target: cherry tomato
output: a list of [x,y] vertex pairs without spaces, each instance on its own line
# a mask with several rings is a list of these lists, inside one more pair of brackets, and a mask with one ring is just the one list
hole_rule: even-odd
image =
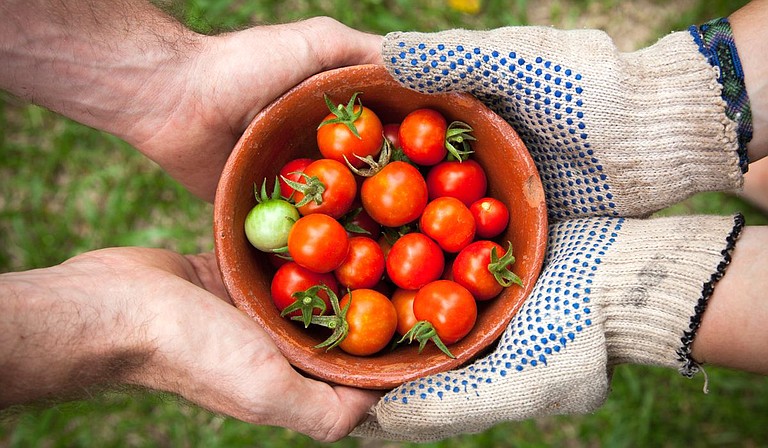
[[300,181],[302,171],[313,162],[313,159],[307,158],[300,158],[298,159],[294,159],[285,164],[281,169],[279,173],[279,179],[281,191],[281,195],[286,198],[290,198],[294,191],[292,187],[288,185],[284,179],[287,179],[296,182]]
[[[354,95],[346,107],[340,105],[324,118],[323,122],[317,130],[317,143],[321,154],[326,158],[335,160],[341,163],[346,163],[345,158],[354,166],[359,168],[365,164],[356,155],[361,157],[374,156],[378,154],[383,144],[383,126],[377,115],[370,109],[359,104],[353,106],[356,96]],[[351,130],[350,125],[355,128],[358,136]],[[341,118],[341,122],[327,122]],[[356,115],[357,119],[352,120]]]
[[271,252],[282,248],[286,245],[289,234],[295,220],[299,218],[299,212],[293,204],[281,198],[276,188],[270,197],[266,191],[266,182],[262,182],[261,192],[256,194],[257,204],[247,213],[244,224],[244,231],[249,242],[258,249],[265,252]]
[[391,144],[393,148],[399,148],[400,144],[399,143],[399,133],[400,123],[390,123],[383,126],[383,132],[384,136]]
[[418,219],[427,203],[428,197],[426,182],[420,172],[413,165],[400,161],[389,162],[381,171],[363,181],[361,189],[361,201],[366,212],[376,221],[385,227],[398,227],[409,223]]
[[378,352],[387,346],[394,335],[397,325],[397,315],[394,305],[386,296],[372,289],[356,289],[348,293],[340,300],[339,304],[342,309],[349,303],[349,307],[346,314],[346,320],[349,326],[347,335],[339,345],[341,349],[350,354],[361,356],[366,356]]
[[426,177],[430,200],[440,197],[448,196],[457,198],[469,207],[473,203],[486,195],[487,187],[487,176],[481,165],[474,160],[470,159],[461,162],[455,161],[446,161],[432,167]]
[[385,263],[384,254],[378,243],[371,238],[359,236],[361,237],[353,237],[349,239],[349,250],[347,256],[343,262],[334,272],[335,276],[338,280],[340,284],[350,289],[373,288],[379,283],[385,270]]
[[471,204],[469,209],[473,216],[476,224],[476,234],[478,238],[488,239],[496,237],[505,230],[509,222],[509,210],[503,202],[495,198],[485,197]]
[[[479,301],[489,300],[499,295],[505,286],[515,283],[520,284],[520,279],[510,269],[515,260],[512,254],[507,254],[505,249],[497,243],[487,240],[480,240],[469,245],[458,254],[454,261],[452,269],[452,276],[454,281],[463,286]],[[497,262],[492,259],[492,250],[496,250]]]
[[[302,267],[296,263],[289,261],[281,266],[274,275],[271,284],[271,297],[278,310],[282,312],[285,308],[294,303],[297,299],[292,294],[305,291],[311,287],[317,285],[324,284],[336,294],[339,292],[339,286],[334,275],[330,273],[320,273],[314,272]],[[326,305],[326,312],[331,311],[331,305],[329,296],[325,291],[321,291],[318,295]],[[296,310],[286,316],[300,316],[302,311]],[[313,309],[313,314],[320,314],[320,308]]]
[[477,316],[477,307],[475,299],[467,289],[455,282],[448,280],[436,280],[420,288],[413,301],[414,316],[420,321],[427,321],[431,323],[443,343],[447,345],[457,342],[469,333],[474,326]]
[[469,209],[458,199],[451,197],[439,197],[428,203],[420,219],[420,230],[438,243],[443,250],[450,253],[457,253],[473,241],[475,234],[475,220]]
[[315,213],[303,217],[296,221],[289,234],[287,243],[288,252],[293,260],[301,266],[313,271],[323,273],[332,271],[341,265],[346,257],[349,245],[347,233],[340,223],[328,215]]
[[394,242],[386,258],[386,266],[387,274],[391,281],[400,288],[409,289],[417,289],[441,276],[445,265],[444,253],[434,241],[422,233],[407,233]]
[[418,291],[416,290],[406,290],[398,287],[392,295],[391,300],[396,310],[398,319],[397,324],[397,332],[400,336],[404,336],[418,321],[415,316],[413,310],[413,301]]
[[338,219],[349,211],[357,193],[357,184],[354,176],[347,166],[335,160],[327,159],[320,159],[313,162],[304,169],[300,182],[308,190],[304,192],[297,186],[294,196],[299,212],[303,215],[308,215],[314,213],[322,213]]
[[447,154],[445,143],[446,133],[448,126],[447,122],[441,113],[432,109],[424,108],[412,111],[401,122],[398,135],[398,139],[403,152],[410,160],[419,165],[428,166],[434,165],[444,160]]

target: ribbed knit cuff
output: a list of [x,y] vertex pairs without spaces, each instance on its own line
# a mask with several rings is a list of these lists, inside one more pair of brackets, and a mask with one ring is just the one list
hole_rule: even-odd
[[683,375],[691,376],[698,371],[698,364],[691,358],[690,349],[711,295],[719,279],[723,276],[731,258],[731,253],[744,224],[743,216],[738,215],[724,217],[704,216],[674,217],[640,221],[626,221],[623,226],[621,239],[604,259],[601,270],[594,280],[594,293],[604,300],[606,342],[608,346],[609,361],[613,364],[627,363],[655,365],[678,368]]

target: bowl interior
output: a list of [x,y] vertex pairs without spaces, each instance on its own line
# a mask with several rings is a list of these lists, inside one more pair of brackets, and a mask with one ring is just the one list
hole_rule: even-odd
[[[472,96],[458,93],[427,95],[405,89],[395,82],[383,67],[370,65],[351,67],[324,72],[307,80],[270,105],[255,118],[237,144],[224,169],[216,195],[214,216],[215,250],[225,285],[236,306],[260,323],[291,363],[306,374],[335,383],[374,389],[386,389],[425,375],[454,368],[468,361],[498,338],[533,286],[541,268],[546,242],[546,211],[541,183],[536,169],[524,145],[509,125]],[[274,269],[265,255],[251,246],[245,236],[243,228],[246,214],[256,204],[252,187],[266,178],[274,179],[281,167],[291,159],[299,157],[319,158],[315,139],[316,128],[328,112],[323,97],[324,92],[336,103],[346,103],[354,92],[362,92],[361,101],[379,115],[383,123],[398,122],[410,111],[424,107],[434,108],[444,114],[448,121],[461,120],[472,126],[476,137],[473,156],[486,170],[489,181],[489,195],[504,201],[510,209],[510,226],[500,240],[512,242],[516,259],[514,270],[523,280],[524,287],[510,286],[496,299],[480,304],[477,324],[468,336],[450,347],[457,359],[450,359],[430,343],[420,355],[416,344],[368,357],[351,356],[338,349],[329,351],[313,349],[323,336],[306,331],[303,327],[280,316],[270,297],[270,283]]]

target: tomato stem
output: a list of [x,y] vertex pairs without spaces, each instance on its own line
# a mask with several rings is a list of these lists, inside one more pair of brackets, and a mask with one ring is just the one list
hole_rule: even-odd
[[277,176],[275,179],[275,184],[271,196],[267,194],[266,189],[266,178],[262,181],[260,191],[256,183],[254,183],[254,194],[257,202],[260,203],[272,199],[282,199],[280,186]]
[[281,176],[284,182],[286,182],[290,187],[304,195],[304,197],[294,205],[297,207],[301,207],[313,201],[318,205],[322,204],[323,200],[323,194],[327,188],[317,176],[310,176],[304,173],[299,173],[301,177],[305,179],[304,183],[294,181],[283,176]]
[[[325,291],[328,294],[334,314],[332,315],[311,315],[310,324],[321,325],[334,331],[325,341],[313,347],[316,348],[324,348],[328,351],[336,347],[345,339],[349,332],[349,325],[346,318],[347,313],[352,300],[351,292],[349,292],[350,298],[344,308],[341,308],[337,295],[329,288],[325,284],[315,285],[307,290],[315,288]],[[301,320],[300,316],[293,316],[291,320]]]
[[445,354],[451,358],[455,358],[455,357],[441,340],[432,324],[425,320],[417,322],[398,342],[398,344],[402,343],[407,339],[409,344],[416,340],[419,342],[418,354],[422,352],[425,346],[430,340]]
[[512,243],[508,241],[508,248],[504,255],[500,258],[499,258],[495,247],[492,248],[490,256],[491,260],[487,268],[501,286],[506,287],[516,284],[522,286],[522,279],[510,269],[512,264],[516,262],[512,249]]
[[281,314],[281,318],[298,310],[301,312],[300,318],[307,329],[312,321],[312,317],[315,309],[319,309],[319,315],[324,314],[327,308],[325,302],[320,298],[318,294],[321,289],[318,284],[303,291],[299,291],[292,294],[294,302],[282,310]]
[[352,165],[345,155],[343,156],[347,165],[353,173],[363,177],[371,177],[380,171],[390,162],[392,153],[392,147],[390,142],[385,138],[384,138],[378,160],[374,161],[372,156],[362,157],[356,154],[353,155],[370,167],[365,169],[360,169]]
[[355,101],[361,92],[355,92],[350,99],[346,106],[339,104],[337,105],[333,104],[327,94],[324,94],[324,99],[329,110],[336,117],[321,122],[318,128],[330,124],[344,124],[358,139],[362,139],[354,123],[363,113],[363,109],[362,102],[358,99],[359,107],[355,112]]
[[470,142],[477,139],[470,133],[474,131],[468,124],[460,121],[453,121],[448,127],[446,132],[445,147],[449,153],[449,160],[455,160],[460,162],[468,159],[470,155],[474,152],[471,148]]

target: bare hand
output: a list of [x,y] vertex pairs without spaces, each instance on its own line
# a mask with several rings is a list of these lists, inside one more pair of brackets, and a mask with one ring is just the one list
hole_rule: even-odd
[[304,377],[294,370],[256,322],[229,303],[213,255],[207,254],[186,257],[160,249],[116,248],[85,253],[55,267],[0,276],[4,307],[0,319],[0,358],[1,406],[81,394],[84,389],[122,384],[133,384],[176,393],[212,411],[225,414],[250,423],[286,427],[324,441],[337,440],[345,436],[361,421],[381,394],[374,392],[332,385]]

